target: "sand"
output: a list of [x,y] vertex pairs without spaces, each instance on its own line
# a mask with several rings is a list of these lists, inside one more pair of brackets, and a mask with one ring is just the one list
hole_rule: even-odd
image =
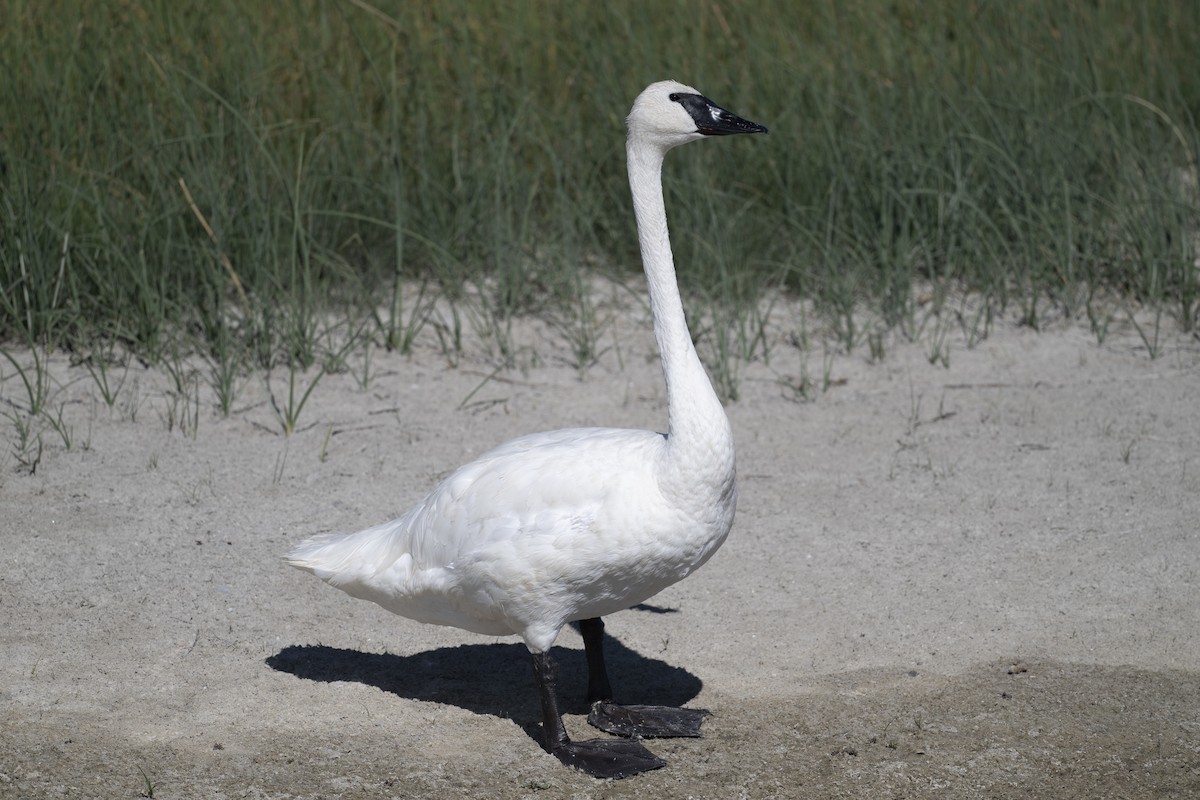
[[[607,618],[615,690],[622,701],[680,703],[712,710],[703,739],[647,742],[669,766],[622,782],[600,781],[565,768],[543,750],[528,655],[519,642],[412,623],[351,598],[282,563],[287,548],[314,532],[357,529],[397,516],[459,463],[514,435],[543,429],[589,425],[663,428],[663,389],[643,310],[607,317],[598,362],[581,371],[555,328],[532,323],[514,328],[515,366],[497,372],[485,340],[450,365],[429,331],[414,356],[374,353],[364,389],[361,356],[319,382],[290,437],[282,436],[262,375],[242,380],[232,416],[221,418],[203,378],[192,405],[173,396],[168,378],[133,362],[110,409],[85,369],[53,356],[51,400],[73,445],[42,422],[43,451],[18,458],[15,428],[25,389],[4,361],[0,497],[0,798],[442,798],[1197,797],[1200,779],[1200,342],[1173,332],[1153,360],[1135,331],[1115,324],[1103,344],[1077,324],[1062,321],[1039,333],[1003,322],[971,348],[956,328],[945,339],[950,364],[930,362],[932,335],[886,338],[884,359],[872,362],[865,346],[827,358],[789,346],[788,321],[772,332],[771,360],[739,365],[741,398],[728,408],[738,444],[740,502],[733,533],[708,566],[643,606]],[[567,629],[558,646],[568,729],[585,738],[581,641]],[[286,394],[286,376],[274,374],[273,391]]]

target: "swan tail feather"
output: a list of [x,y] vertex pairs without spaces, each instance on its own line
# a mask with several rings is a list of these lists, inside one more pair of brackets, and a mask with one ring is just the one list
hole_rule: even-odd
[[285,563],[309,572],[327,583],[337,586],[366,579],[395,563],[406,552],[400,537],[395,536],[398,520],[350,534],[336,533],[318,534],[303,541],[285,556]]

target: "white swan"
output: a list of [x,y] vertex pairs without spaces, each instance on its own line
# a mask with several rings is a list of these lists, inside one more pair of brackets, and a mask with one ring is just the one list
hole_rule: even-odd
[[[502,445],[457,470],[399,519],[352,534],[315,535],[294,549],[286,560],[353,596],[369,600],[403,617],[493,635],[518,634],[531,652],[543,709],[546,746],[561,761],[599,777],[622,777],[665,765],[636,741],[620,739],[573,742],[567,736],[557,706],[554,667],[549,651],[564,625],[579,620],[589,667],[589,702],[612,700],[602,654],[602,617],[644,601],[702,566],[725,540],[735,515],[734,446],[729,423],[693,346],[677,286],[661,186],[661,165],[669,148],[710,135],[766,132],[766,128],[735,116],[686,85],[665,80],[651,85],[637,97],[627,120],[628,171],[641,250],[667,389],[668,432],[595,428],[564,430],[527,435]],[[606,730],[628,736],[697,736],[704,711],[595,703],[589,721]]]

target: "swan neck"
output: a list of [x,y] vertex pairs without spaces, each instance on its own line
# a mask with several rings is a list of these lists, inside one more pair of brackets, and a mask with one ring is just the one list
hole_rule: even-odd
[[668,410],[668,439],[672,450],[678,452],[693,444],[709,452],[714,445],[732,451],[732,440],[726,416],[694,347],[687,324],[677,281],[664,204],[661,175],[665,149],[631,139],[627,148],[629,176],[644,270],[647,280],[656,340],[659,348],[666,383]]

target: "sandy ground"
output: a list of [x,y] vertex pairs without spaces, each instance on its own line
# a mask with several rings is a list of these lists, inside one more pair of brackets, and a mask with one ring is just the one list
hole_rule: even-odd
[[[73,435],[71,450],[43,424],[44,450],[33,474],[18,461],[13,424],[24,391],[9,364],[1,362],[4,451],[0,464],[0,798],[442,798],[1198,797],[1200,782],[1200,343],[1175,335],[1152,360],[1132,331],[1114,329],[1104,344],[1069,323],[1042,334],[1002,325],[973,349],[951,334],[949,367],[929,363],[930,341],[890,340],[882,363],[868,363],[866,347],[825,361],[819,349],[808,357],[807,374],[818,384],[806,400],[796,389],[803,359],[781,327],[770,361],[741,367],[741,400],[729,408],[739,448],[740,509],[730,540],[703,570],[641,607],[607,619],[618,699],[710,708],[704,739],[648,742],[668,767],[620,782],[598,781],[565,768],[542,750],[528,657],[520,643],[410,623],[343,594],[280,562],[289,546],[315,531],[356,529],[396,516],[460,462],[520,432],[581,425],[663,427],[663,390],[645,320],[635,312],[607,323],[600,362],[580,374],[562,341],[537,324],[517,331],[518,367],[496,373],[485,354],[469,354],[454,368],[428,343],[412,358],[375,354],[366,390],[354,374],[328,375],[317,386],[292,437],[281,436],[261,377],[245,380],[230,418],[219,418],[203,385],[198,411],[183,412],[163,376],[133,365],[111,409],[85,370],[53,359],[52,401]],[[568,728],[585,738],[581,642],[573,630],[559,639]]]

